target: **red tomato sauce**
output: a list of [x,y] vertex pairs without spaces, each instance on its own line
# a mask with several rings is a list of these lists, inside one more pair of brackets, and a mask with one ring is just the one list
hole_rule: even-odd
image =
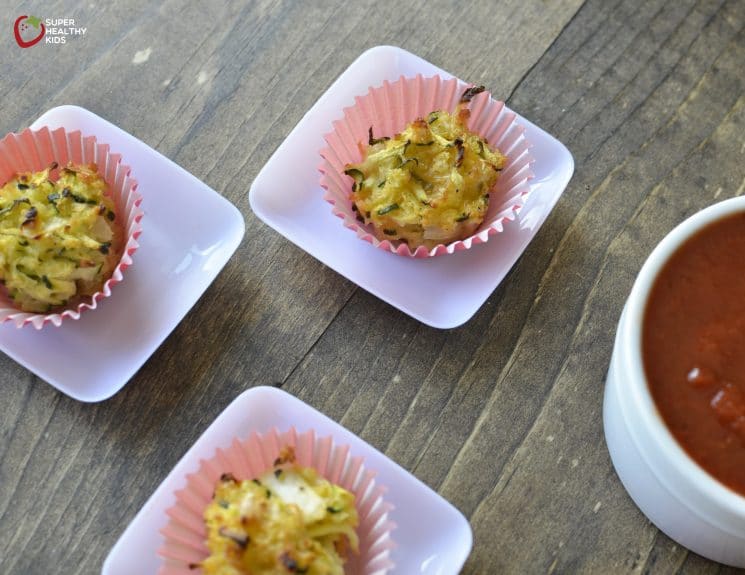
[[712,223],[685,242],[664,266],[655,281],[645,311],[642,332],[642,357],[649,388],[662,418],[680,445],[707,472],[732,490],[745,496],[745,214],[736,214]]

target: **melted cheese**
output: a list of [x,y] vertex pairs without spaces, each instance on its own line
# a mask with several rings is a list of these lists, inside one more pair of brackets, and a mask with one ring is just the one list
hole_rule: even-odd
[[264,476],[261,482],[285,503],[295,505],[299,508],[306,522],[312,522],[322,520],[326,514],[326,503],[313,487],[301,474],[291,473],[282,473],[277,477],[273,473]]

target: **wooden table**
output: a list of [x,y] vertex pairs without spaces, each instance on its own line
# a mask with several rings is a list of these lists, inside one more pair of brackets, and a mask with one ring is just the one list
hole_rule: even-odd
[[[699,209],[745,191],[745,3],[739,0],[582,0],[475,2],[346,2],[130,0],[115,3],[60,0],[50,7],[21,2],[3,10],[0,67],[3,87],[0,133],[21,130],[52,106],[74,102],[106,118],[183,166],[238,206],[246,221],[246,235],[237,252],[202,298],[123,390],[102,404],[85,404],[70,399],[3,355],[0,366],[0,573],[97,573],[114,542],[175,463],[218,414],[244,389],[273,384],[309,403],[372,444],[452,502],[470,520],[475,543],[463,573],[734,573],[685,550],[660,533],[635,507],[615,475],[604,442],[601,413],[603,391],[617,320],[636,273],[655,244],[677,223]],[[576,172],[555,210],[507,277],[470,322],[446,332],[424,326],[342,278],[256,219],[247,202],[250,182],[295,125],[332,82],[364,50],[380,44],[398,45],[469,81],[484,84],[508,105],[564,142],[575,157]],[[16,17],[29,11],[48,17],[74,17],[88,32],[64,45],[19,49],[10,31]]]

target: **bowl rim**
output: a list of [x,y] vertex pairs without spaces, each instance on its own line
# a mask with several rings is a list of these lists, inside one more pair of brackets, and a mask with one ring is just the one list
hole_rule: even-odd
[[[632,288],[627,304],[625,318],[622,323],[621,342],[626,354],[624,365],[629,374],[628,381],[629,398],[633,401],[637,410],[636,416],[641,419],[645,429],[681,478],[685,479],[695,490],[707,497],[717,505],[745,520],[745,496],[727,487],[704,469],[683,449],[665,423],[650,393],[643,366],[641,344],[643,319],[650,291],[662,268],[682,244],[708,225],[737,213],[745,213],[745,196],[728,199],[710,206],[692,215],[679,224],[660,241],[643,265]],[[667,486],[669,482],[651,465],[653,471],[660,481]]]

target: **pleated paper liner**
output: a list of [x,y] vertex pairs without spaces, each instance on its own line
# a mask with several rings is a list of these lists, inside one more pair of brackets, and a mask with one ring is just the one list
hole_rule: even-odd
[[352,208],[351,193],[353,179],[344,173],[345,165],[362,161],[371,126],[376,137],[393,136],[403,131],[409,123],[436,110],[455,111],[463,93],[471,86],[457,79],[444,79],[438,76],[425,78],[418,74],[414,79],[402,77],[397,81],[370,89],[366,95],[355,98],[355,105],[344,109],[342,119],[333,122],[333,131],[323,136],[328,146],[321,151],[321,185],[325,190],[324,198],[333,205],[333,213],[343,219],[345,226],[356,232],[357,236],[379,248],[400,255],[415,257],[427,257],[448,254],[488,241],[490,236],[503,231],[505,220],[515,220],[530,191],[529,181],[532,177],[529,145],[524,136],[524,130],[516,121],[516,115],[506,109],[503,102],[495,100],[486,90],[474,97],[469,104],[471,113],[468,126],[471,131],[486,139],[492,148],[497,148],[506,159],[498,181],[490,193],[489,209],[482,225],[469,237],[446,245],[440,244],[431,249],[421,246],[412,251],[406,243],[375,238],[371,225],[361,224]]
[[0,187],[21,173],[42,171],[56,162],[61,169],[70,162],[77,164],[95,163],[98,171],[107,184],[107,193],[115,202],[117,219],[123,226],[124,245],[121,257],[111,276],[98,292],[67,309],[48,314],[24,312],[16,308],[5,290],[0,290],[0,322],[13,321],[18,328],[29,325],[39,329],[49,323],[59,327],[65,318],[79,319],[81,312],[88,309],[96,309],[98,301],[111,295],[113,285],[122,281],[124,272],[132,263],[132,256],[139,246],[137,239],[142,229],[140,223],[143,213],[139,206],[142,199],[137,190],[137,182],[130,174],[130,167],[123,164],[121,156],[110,151],[108,144],[98,142],[95,136],[83,136],[80,131],[67,132],[63,127],[51,131],[46,127],[36,131],[28,129],[20,133],[7,134],[0,142]]
[[350,553],[345,566],[345,573],[357,575],[383,575],[394,567],[389,554],[394,546],[391,535],[394,525],[388,516],[393,507],[384,501],[384,488],[376,484],[373,471],[365,469],[362,458],[351,455],[349,446],[336,444],[331,436],[317,437],[313,430],[300,433],[293,427],[283,433],[275,429],[263,434],[252,432],[246,440],[234,439],[229,447],[217,450],[210,460],[201,460],[199,470],[186,476],[186,486],[175,493],[176,501],[167,511],[168,523],[161,531],[165,540],[158,553],[165,561],[159,571],[159,575],[195,575],[203,572],[197,565],[208,557],[209,551],[206,545],[206,528],[202,514],[210,502],[221,475],[231,473],[239,480],[256,478],[272,467],[283,447],[293,445],[298,465],[312,467],[324,478],[354,493],[359,519],[359,554]]

